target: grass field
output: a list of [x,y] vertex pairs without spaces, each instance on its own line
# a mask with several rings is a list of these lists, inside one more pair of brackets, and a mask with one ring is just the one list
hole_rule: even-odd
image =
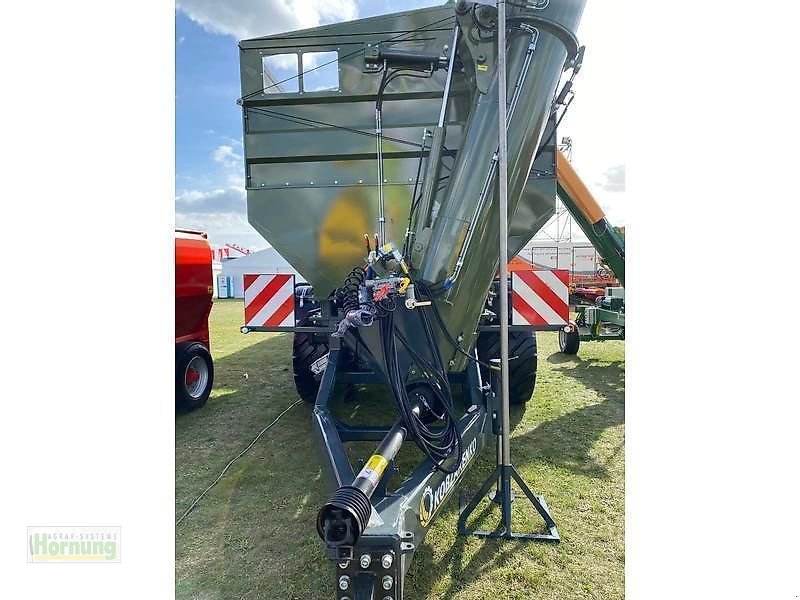
[[[624,342],[615,341],[582,343],[578,357],[560,355],[554,333],[539,333],[539,369],[535,395],[526,408],[513,410],[512,454],[514,463],[534,491],[545,495],[563,539],[559,545],[484,540],[456,536],[457,500],[450,500],[433,524],[407,575],[407,599],[619,599],[624,597]],[[314,528],[317,511],[329,493],[311,441],[311,407],[302,403],[291,410],[240,459],[176,529],[176,591],[178,599],[219,600],[287,599],[318,600],[333,598],[333,571]],[[216,301],[212,314],[212,343],[216,369],[214,390],[207,406],[191,414],[176,414],[176,519],[266,424],[297,399],[291,372],[291,336],[284,334],[239,334],[243,313],[241,301]],[[367,392],[339,410],[359,417],[380,414],[387,424],[395,418]],[[461,489],[475,491],[493,467],[493,446],[486,449],[464,478]],[[514,505],[516,529],[532,528],[533,514],[521,500]],[[371,450],[373,444],[353,448],[353,461]],[[492,528],[497,513],[491,512],[479,523]],[[415,449],[404,450],[403,463],[415,461]]]

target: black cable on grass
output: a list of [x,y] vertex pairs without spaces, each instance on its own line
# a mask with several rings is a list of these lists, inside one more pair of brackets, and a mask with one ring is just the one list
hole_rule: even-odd
[[263,434],[279,421],[281,417],[297,405],[301,403],[301,400],[297,400],[278,415],[270,424],[263,428],[244,450],[243,450],[227,464],[215,480],[193,501],[187,509],[176,522],[176,527],[190,514],[201,500],[223,477],[227,471],[233,464],[253,447]]

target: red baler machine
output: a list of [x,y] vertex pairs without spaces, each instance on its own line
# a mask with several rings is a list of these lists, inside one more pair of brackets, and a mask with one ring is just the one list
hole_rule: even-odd
[[185,410],[194,410],[207,402],[213,383],[213,364],[210,352],[209,326],[208,321],[211,309],[213,294],[212,251],[206,233],[187,230],[175,230],[175,315],[176,337],[176,403]]

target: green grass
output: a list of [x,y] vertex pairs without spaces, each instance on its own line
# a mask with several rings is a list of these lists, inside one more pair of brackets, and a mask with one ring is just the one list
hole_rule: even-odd
[[[457,501],[448,501],[415,556],[407,577],[407,599],[618,599],[624,597],[624,342],[615,341],[582,343],[578,357],[560,355],[554,333],[539,333],[539,370],[535,395],[526,408],[513,410],[512,456],[515,465],[535,492],[545,495],[563,539],[559,545],[484,540],[456,536]],[[219,600],[268,598],[314,600],[333,599],[334,574],[315,529],[316,513],[329,492],[311,440],[311,407],[303,403],[294,408],[227,472],[226,476],[176,529],[176,594],[178,599]],[[193,413],[176,415],[176,518],[262,428],[296,399],[291,370],[291,337],[284,334],[239,334],[244,312],[240,301],[216,301],[212,314],[212,346],[216,369],[214,390],[207,406]],[[466,474],[460,489],[475,491],[493,467],[493,444]],[[366,394],[342,409],[360,419],[376,411],[374,395]],[[539,525],[523,500],[514,504],[515,526],[519,532]],[[368,443],[351,449],[354,461],[374,446]],[[497,512],[492,512],[475,522],[492,528]],[[404,450],[404,463],[415,460],[415,449]]]

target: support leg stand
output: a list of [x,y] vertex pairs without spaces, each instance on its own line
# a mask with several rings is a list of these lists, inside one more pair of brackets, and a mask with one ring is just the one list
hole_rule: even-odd
[[[479,491],[469,502],[466,506],[462,506],[458,522],[458,530],[461,535],[474,535],[480,537],[515,539],[550,542],[556,543],[561,540],[555,523],[544,498],[533,493],[516,470],[512,465],[498,465],[493,472],[487,479]],[[543,520],[548,531],[547,533],[517,533],[513,532],[511,521],[511,503],[513,497],[511,487],[512,478],[516,482],[523,492],[524,497],[527,497]],[[467,520],[484,497],[488,496],[493,485],[500,493],[495,493],[496,502],[500,505],[502,514],[502,523],[500,528],[492,531],[475,530],[470,532],[467,526]]]

